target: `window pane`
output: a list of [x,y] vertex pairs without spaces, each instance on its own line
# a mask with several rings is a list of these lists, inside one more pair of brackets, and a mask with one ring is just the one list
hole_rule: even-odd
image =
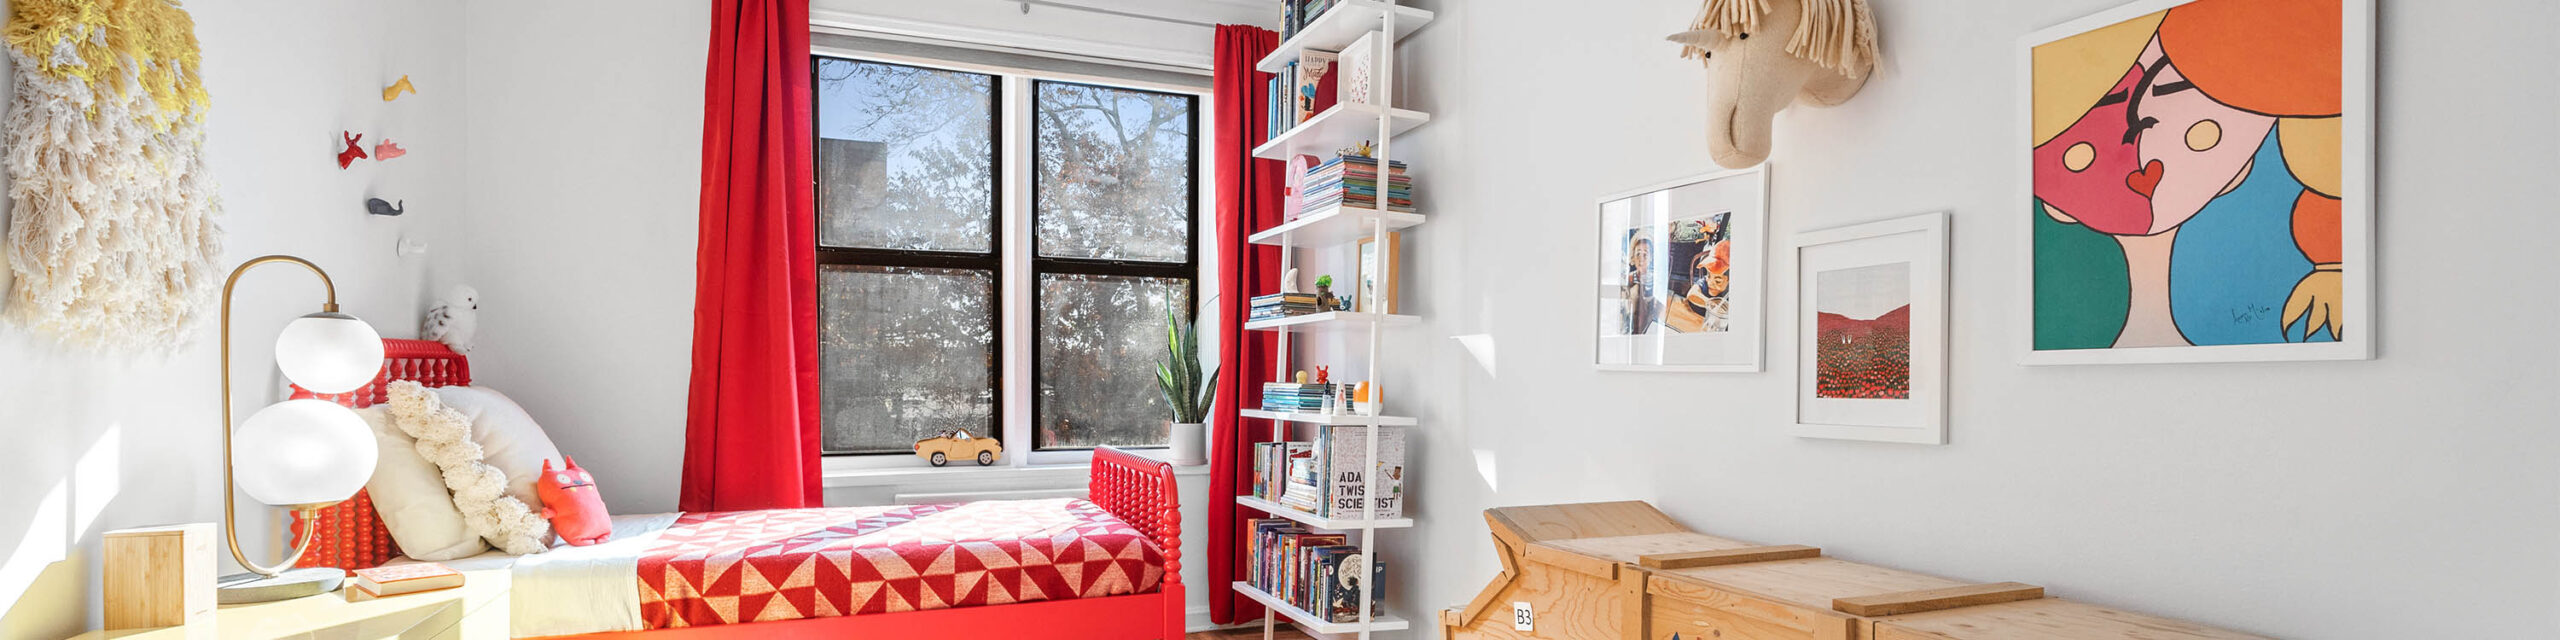
[[1188,262],[1193,194],[1193,97],[1179,95],[1044,81],[1036,85],[1037,232],[1041,256],[1164,262]]
[[831,265],[821,267],[821,359],[823,444],[826,453],[911,452],[914,442],[946,429],[966,429],[980,437],[1002,437],[992,428],[995,404],[992,367],[996,355],[992,310],[996,285],[992,273],[977,270]]
[[995,78],[988,75],[818,57],[816,157],[820,244],[833,247],[976,252],[990,251],[997,203],[992,180]]
[[1075,274],[1041,274],[1040,279],[1039,414],[1035,421],[1039,449],[1103,446],[1161,446],[1168,443],[1164,425],[1171,416],[1157,384],[1156,366],[1166,358],[1166,306],[1169,300],[1180,308],[1189,309],[1189,282],[1183,279]]

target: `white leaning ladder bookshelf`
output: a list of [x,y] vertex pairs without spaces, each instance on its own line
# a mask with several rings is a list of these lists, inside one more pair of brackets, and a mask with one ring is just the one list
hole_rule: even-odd
[[[1300,217],[1251,236],[1251,243],[1282,247],[1282,273],[1294,268],[1297,248],[1332,246],[1367,239],[1379,246],[1377,283],[1382,298],[1391,299],[1398,268],[1387,233],[1424,222],[1423,215],[1391,211],[1392,138],[1430,119],[1427,113],[1395,108],[1395,49],[1403,38],[1432,19],[1432,11],[1398,5],[1395,0],[1338,0],[1256,64],[1261,72],[1280,73],[1305,50],[1342,51],[1366,34],[1379,33],[1369,104],[1338,104],[1278,134],[1253,150],[1254,157],[1284,161],[1298,154],[1322,156],[1363,141],[1374,141],[1377,192],[1370,208],[1342,206]],[[1375,547],[1378,530],[1411,528],[1410,518],[1376,519],[1376,497],[1387,482],[1377,473],[1380,431],[1416,424],[1413,418],[1388,416],[1383,393],[1372,399],[1371,415],[1295,415],[1246,409],[1241,397],[1237,403],[1240,426],[1246,418],[1268,420],[1274,441],[1288,441],[1292,427],[1366,426],[1364,482],[1358,517],[1322,517],[1250,495],[1234,497],[1238,505],[1322,531],[1354,533],[1368,564],[1382,561]],[[1378,381],[1382,335],[1390,326],[1416,324],[1419,317],[1392,314],[1385,304],[1371,303],[1360,312],[1340,311],[1248,322],[1245,329],[1276,332],[1275,380],[1291,380],[1293,336],[1314,332],[1367,337],[1368,381]],[[1377,580],[1360,579],[1356,622],[1335,623],[1323,612],[1308,612],[1240,580],[1232,588],[1265,607],[1262,626],[1264,640],[1274,638],[1277,617],[1287,617],[1303,631],[1326,636],[1354,636],[1368,640],[1374,632],[1407,630],[1409,622],[1370,607]],[[1351,283],[1352,296],[1361,295],[1358,283]]]

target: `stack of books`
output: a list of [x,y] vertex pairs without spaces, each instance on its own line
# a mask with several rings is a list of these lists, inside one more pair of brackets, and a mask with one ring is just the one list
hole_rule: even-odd
[[465,575],[438,563],[422,562],[402,565],[389,565],[352,571],[353,577],[345,582],[344,597],[350,603],[415,593],[461,587],[465,581]]
[[1328,394],[1336,393],[1336,385],[1325,383],[1304,384],[1280,382],[1263,384],[1262,410],[1276,412],[1313,413],[1323,412]]
[[1289,482],[1287,472],[1292,458],[1311,458],[1313,454],[1313,442],[1267,442],[1255,444],[1253,497],[1278,502]]
[[[1404,429],[1396,427],[1322,426],[1314,442],[1276,442],[1255,445],[1253,496],[1285,507],[1328,518],[1363,519],[1363,499],[1375,487],[1374,519],[1401,519],[1405,512],[1403,478],[1406,459]],[[1366,457],[1368,429],[1382,429],[1378,435],[1378,464],[1361,464]]]
[[1380,607],[1384,592],[1382,563],[1374,562],[1358,546],[1347,544],[1348,536],[1313,532],[1283,519],[1250,519],[1247,576],[1250,585],[1331,623],[1350,623],[1359,621],[1358,595],[1364,572],[1371,586],[1369,608],[1372,619],[1383,615]]
[[1336,3],[1336,0],[1282,0],[1281,5],[1282,14],[1280,38],[1284,40],[1294,36],[1301,30],[1313,22]]
[[1265,320],[1320,313],[1326,310],[1319,303],[1320,299],[1318,295],[1313,293],[1277,293],[1251,298],[1249,321]]
[[[1376,208],[1378,199],[1377,162],[1374,158],[1344,155],[1336,157],[1310,169],[1302,179],[1303,211],[1310,212],[1332,207]],[[1410,212],[1415,209],[1411,196],[1412,181],[1406,172],[1406,164],[1398,161],[1389,164],[1389,183],[1387,191],[1387,210],[1399,212]]]

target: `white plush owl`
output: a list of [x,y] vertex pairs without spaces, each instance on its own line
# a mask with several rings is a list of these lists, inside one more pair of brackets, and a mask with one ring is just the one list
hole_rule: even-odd
[[458,353],[469,353],[476,331],[477,291],[468,285],[456,285],[440,300],[440,304],[428,311],[419,333],[421,339],[442,342]]

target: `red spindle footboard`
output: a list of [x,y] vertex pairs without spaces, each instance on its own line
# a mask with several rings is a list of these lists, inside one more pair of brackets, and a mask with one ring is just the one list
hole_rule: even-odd
[[1186,594],[1181,579],[1181,518],[1176,480],[1171,464],[1109,447],[1100,447],[1095,450],[1090,466],[1088,499],[1153,539],[1162,551],[1165,562],[1165,573],[1160,589],[1165,601],[1164,639],[1183,638]]
[[[399,554],[368,494],[360,490],[353,498],[316,512],[315,538],[303,556],[295,564],[299,567],[336,567],[350,570],[378,566]],[[359,409],[387,401],[387,384],[394,380],[413,380],[430,387],[468,386],[471,380],[468,358],[437,342],[386,338],[384,370],[368,386],[342,394],[318,394],[296,387],[292,399],[317,398]],[[294,542],[291,537],[303,527],[303,514],[294,513],[285,534],[287,548]]]

